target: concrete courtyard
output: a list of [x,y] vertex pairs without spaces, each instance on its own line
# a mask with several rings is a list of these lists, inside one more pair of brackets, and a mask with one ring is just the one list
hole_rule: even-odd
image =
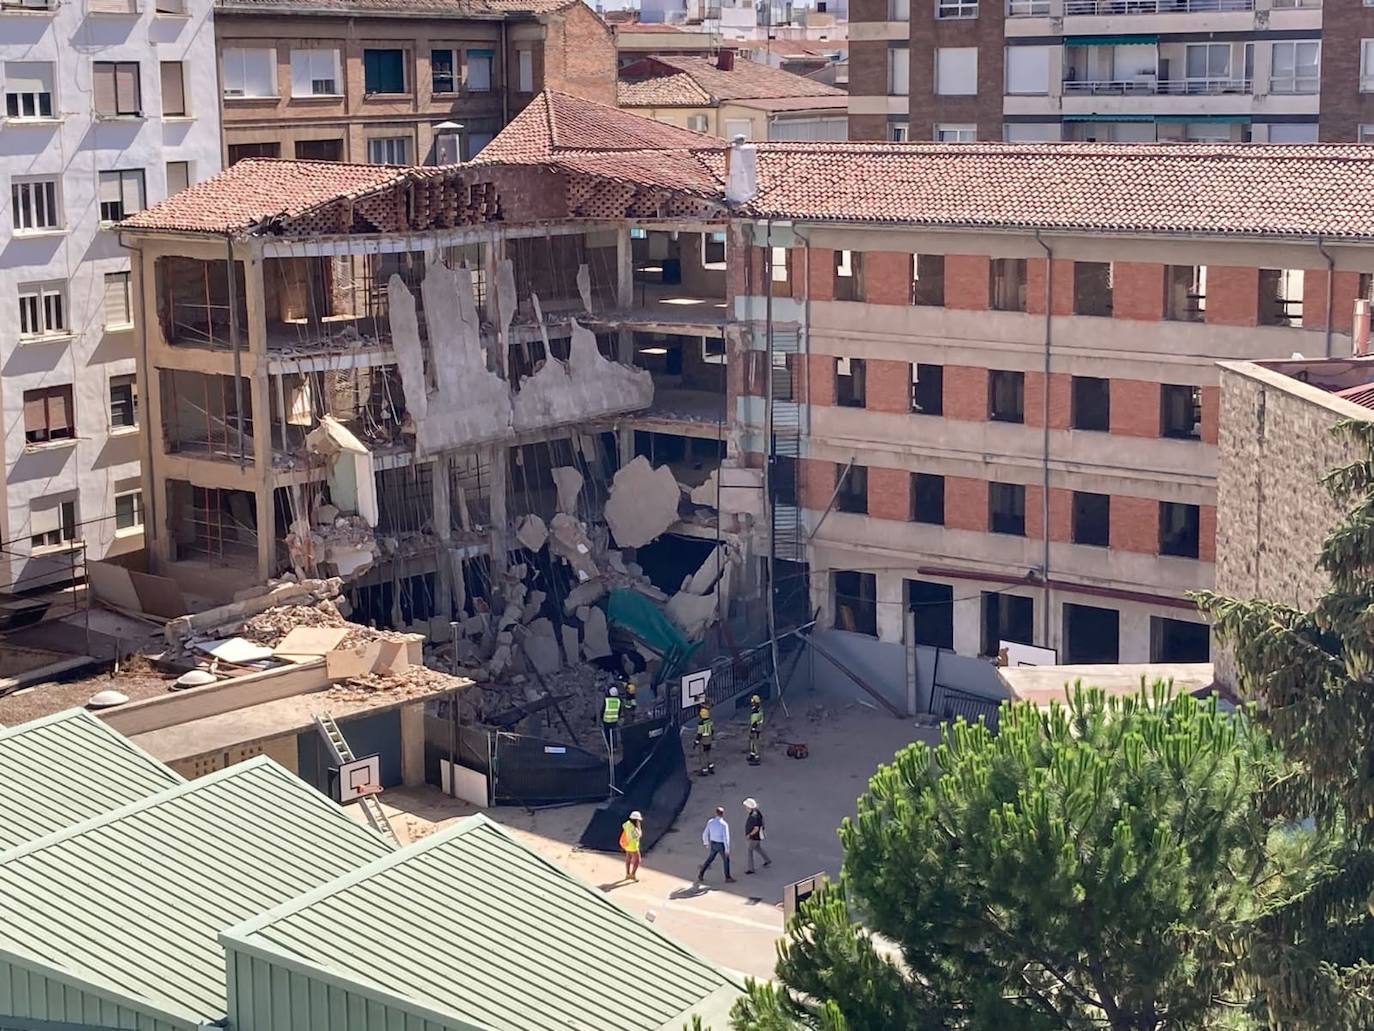
[[[645,858],[637,883],[625,881],[622,856],[580,851],[575,846],[595,806],[587,805],[537,811],[502,806],[486,811],[555,863],[611,894],[614,900],[720,965],[751,975],[768,978],[774,971],[776,942],[783,932],[782,892],[785,884],[823,871],[836,875],[843,855],[835,829],[850,814],[875,767],[911,741],[934,742],[938,731],[890,715],[839,689],[788,696],[789,717],[776,702],[768,704],[763,766],[750,768],[744,757],[747,740],[745,718],[717,719],[716,773],[707,779],[694,776],[692,794],[676,823]],[[392,790],[380,797],[403,841],[419,837],[476,810],[431,788]],[[701,845],[702,830],[717,804],[724,806],[731,829],[734,884],[725,884],[719,859],[701,886],[692,884],[706,851]],[[751,796],[757,800],[766,817],[766,847],[773,865],[746,876],[742,799]],[[786,758],[784,742],[805,741],[811,754],[804,761]],[[693,752],[688,751],[689,768],[695,768]]]

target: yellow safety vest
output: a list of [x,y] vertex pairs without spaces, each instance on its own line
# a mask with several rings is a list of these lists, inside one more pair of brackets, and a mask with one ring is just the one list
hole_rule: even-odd
[[702,742],[709,743],[713,735],[713,724],[710,718],[700,721],[697,731],[697,739]]
[[763,713],[759,710],[753,710],[750,715],[750,721],[751,729],[756,729],[760,727],[763,721]]
[[620,707],[621,703],[619,698],[615,697],[606,697],[603,712],[603,723],[610,724],[618,723]]
[[640,848],[640,842],[642,834],[642,829],[635,826],[634,822],[627,819],[622,826],[622,834],[620,838],[621,849],[628,852],[638,852]]

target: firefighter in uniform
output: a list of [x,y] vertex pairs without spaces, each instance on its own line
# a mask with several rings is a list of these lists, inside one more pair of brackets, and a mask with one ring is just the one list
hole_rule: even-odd
[[756,694],[750,698],[751,709],[749,719],[749,744],[747,761],[751,765],[758,765],[762,762],[759,748],[763,724],[762,701],[760,696]]
[[608,750],[608,754],[613,754],[614,746],[615,732],[619,725],[621,702],[617,688],[611,686],[604,701],[602,720],[602,729]]
[[714,774],[714,762],[709,758],[714,737],[714,730],[709,707],[702,705],[699,710],[699,724],[696,732],[695,743],[702,750],[702,766],[699,772],[702,776]]
[[624,702],[624,707],[626,710],[627,718],[633,715],[637,709],[637,688],[633,679],[626,679],[624,686],[625,697]]

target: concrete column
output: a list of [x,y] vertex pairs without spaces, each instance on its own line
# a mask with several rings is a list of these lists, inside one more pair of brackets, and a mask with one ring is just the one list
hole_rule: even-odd
[[509,473],[509,460],[508,449],[503,445],[494,445],[491,450],[491,491],[490,498],[491,520],[491,560],[493,577],[504,572],[507,566],[507,554],[509,546],[508,507]]
[[425,784],[424,771],[424,706],[422,702],[411,702],[400,707],[401,765],[403,785],[408,787]]
[[904,580],[900,572],[878,572],[876,576],[877,620],[878,637],[880,641],[899,644],[903,641],[905,602]]
[[954,610],[954,648],[959,655],[976,656],[979,652],[981,641],[981,594],[975,583],[964,582],[960,583],[956,582],[954,593],[955,597]]
[[831,628],[834,624],[834,607],[831,587],[832,583],[831,572],[827,569],[818,569],[813,566],[811,571],[809,587],[811,611],[818,613],[817,618],[818,628]]
[[633,308],[633,268],[632,245],[629,227],[620,227],[617,231],[617,307],[623,310]]
[[262,259],[258,245],[235,247],[235,258],[243,262],[246,320],[240,331],[244,352],[242,368],[248,383],[253,421],[252,460],[254,464],[258,547],[257,551],[258,579],[264,582],[272,575],[276,561],[275,545],[274,473],[272,459],[271,384],[268,372],[265,304]]
[[450,492],[449,459],[447,454],[442,454],[432,464],[431,484],[432,488],[433,527],[439,542],[436,551],[436,609],[432,625],[432,636],[437,640],[447,640],[448,623],[452,616],[452,564],[449,553],[450,535]]

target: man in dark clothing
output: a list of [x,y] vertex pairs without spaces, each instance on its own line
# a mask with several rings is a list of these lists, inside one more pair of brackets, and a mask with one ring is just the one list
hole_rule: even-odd
[[763,858],[765,867],[771,865],[771,859],[762,846],[764,835],[764,817],[754,798],[746,798],[743,803],[748,813],[745,824],[744,831],[747,844],[747,863],[746,874],[754,874],[754,856],[756,851]]

